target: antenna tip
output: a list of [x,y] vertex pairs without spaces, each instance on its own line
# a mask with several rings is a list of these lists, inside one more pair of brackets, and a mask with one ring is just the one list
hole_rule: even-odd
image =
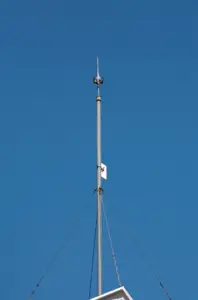
[[99,59],[97,55],[96,60],[97,60],[96,71],[96,75],[93,79],[94,84],[98,84],[96,85],[100,86],[98,85],[103,84],[103,78],[100,76],[99,71]]

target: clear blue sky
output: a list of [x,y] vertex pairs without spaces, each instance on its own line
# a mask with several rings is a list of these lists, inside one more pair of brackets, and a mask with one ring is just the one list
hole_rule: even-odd
[[[104,184],[104,197],[122,281],[135,300],[166,299],[153,274],[159,275],[174,299],[197,299],[198,241],[197,237],[198,219],[197,215],[198,149],[198,93],[197,89],[198,73],[198,5],[195,1],[179,0],[99,1],[35,0],[2,0],[0,4],[0,197],[1,201],[0,220],[0,293],[3,300],[25,300],[69,231],[73,230],[57,260],[35,294],[35,300],[70,299],[87,299],[88,293],[95,211],[95,197],[92,192],[95,187],[96,148],[95,143],[95,99],[96,91],[92,81],[95,70],[96,55],[100,56],[101,72],[106,80],[102,89],[103,103],[103,160],[108,166],[109,179]],[[117,283],[106,233],[104,233],[104,291],[117,287]],[[89,203],[78,226],[74,226],[76,217],[80,214],[85,203]],[[148,271],[147,264],[153,265],[154,273]],[[93,291],[94,296],[96,283],[94,278]],[[141,251],[145,252],[143,260],[140,256]]]

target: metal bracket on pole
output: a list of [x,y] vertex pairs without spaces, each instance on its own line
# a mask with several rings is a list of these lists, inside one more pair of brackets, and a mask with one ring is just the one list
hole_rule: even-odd
[[99,192],[99,193],[101,196],[103,192],[104,194],[104,189],[100,186],[99,188],[95,188],[93,192],[96,193],[94,192]]

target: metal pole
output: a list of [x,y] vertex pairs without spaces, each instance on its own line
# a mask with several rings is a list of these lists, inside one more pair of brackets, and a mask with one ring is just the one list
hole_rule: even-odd
[[96,77],[93,78],[94,84],[98,85],[97,86],[96,107],[96,112],[97,118],[96,123],[96,127],[97,139],[96,137],[97,145],[97,197],[97,260],[98,280],[98,295],[102,295],[102,226],[101,205],[102,189],[101,180],[101,104],[100,89],[100,85],[103,84],[103,79],[99,74],[99,61],[97,57],[97,73]]
[[101,99],[99,91],[99,86],[98,88],[98,94],[96,98],[97,112],[97,232],[98,252],[98,295],[102,295],[102,225],[101,206],[101,198],[102,194],[101,181]]

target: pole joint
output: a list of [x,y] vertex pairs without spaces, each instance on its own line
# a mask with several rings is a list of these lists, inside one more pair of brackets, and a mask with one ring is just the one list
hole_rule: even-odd
[[96,102],[101,102],[101,97],[100,96],[96,96]]

